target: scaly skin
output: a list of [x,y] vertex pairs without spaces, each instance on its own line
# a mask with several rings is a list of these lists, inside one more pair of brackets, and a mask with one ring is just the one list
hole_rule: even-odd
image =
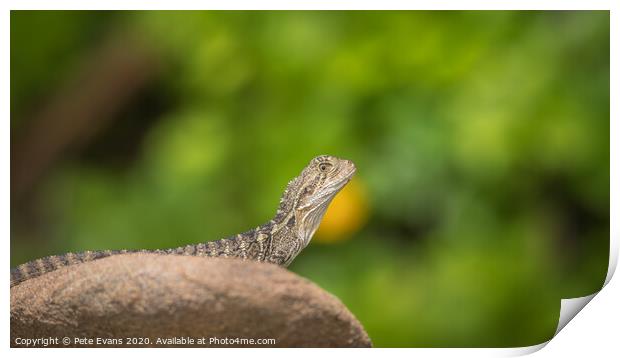
[[299,176],[290,181],[281,199],[277,213],[273,219],[257,228],[228,238],[176,248],[157,250],[121,250],[87,251],[80,253],[69,253],[41,258],[21,265],[11,271],[11,287],[24,281],[58,269],[63,267],[99,259],[114,255],[133,253],[152,253],[156,254],[216,257],[235,257],[245,260],[252,260],[272,263],[286,267],[309,243],[332,199],[348,182],[355,172],[355,165],[350,161],[326,155],[313,158]]

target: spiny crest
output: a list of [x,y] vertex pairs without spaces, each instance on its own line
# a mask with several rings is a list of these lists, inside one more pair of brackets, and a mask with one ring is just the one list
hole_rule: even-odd
[[315,177],[319,174],[317,168],[317,164],[328,161],[331,156],[325,155],[321,155],[312,159],[299,175],[288,182],[285,190],[280,200],[278,210],[274,221],[280,221],[290,212],[294,209],[295,205],[299,198],[304,193],[300,192],[310,186],[305,184],[312,181],[316,182]]
[[295,199],[299,194],[299,190],[302,188],[304,179],[304,171],[298,176],[289,181],[285,190],[280,200],[278,210],[275,221],[279,221],[285,217],[286,217],[289,212],[293,210],[295,201]]

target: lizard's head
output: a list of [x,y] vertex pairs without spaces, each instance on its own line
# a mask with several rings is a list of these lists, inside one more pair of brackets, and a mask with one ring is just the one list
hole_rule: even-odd
[[323,155],[314,158],[303,170],[299,176],[290,182],[282,198],[278,214],[283,218],[287,216],[290,226],[298,231],[298,237],[303,240],[303,248],[308,244],[312,236],[317,229],[325,212],[331,201],[335,196],[350,180],[356,171],[356,167],[351,161],[327,155]]

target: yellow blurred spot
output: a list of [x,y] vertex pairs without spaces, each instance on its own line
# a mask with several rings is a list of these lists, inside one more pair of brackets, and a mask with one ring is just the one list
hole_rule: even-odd
[[349,182],[341,192],[336,195],[328,209],[313,240],[324,243],[342,241],[348,239],[366,223],[368,215],[369,209],[366,190],[362,183],[359,179],[355,178]]

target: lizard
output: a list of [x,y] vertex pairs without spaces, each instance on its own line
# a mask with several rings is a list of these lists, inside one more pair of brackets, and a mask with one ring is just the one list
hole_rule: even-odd
[[333,198],[349,182],[356,171],[356,167],[352,161],[327,155],[314,157],[300,174],[289,182],[282,196],[275,216],[266,223],[255,228],[227,238],[174,248],[149,250],[120,250],[86,251],[78,253],[68,253],[41,258],[22,264],[11,270],[11,287],[49,272],[65,267],[117,255],[135,253],[150,253],[166,255],[182,255],[212,257],[228,257],[265,262],[287,267],[293,260],[310,242]]

